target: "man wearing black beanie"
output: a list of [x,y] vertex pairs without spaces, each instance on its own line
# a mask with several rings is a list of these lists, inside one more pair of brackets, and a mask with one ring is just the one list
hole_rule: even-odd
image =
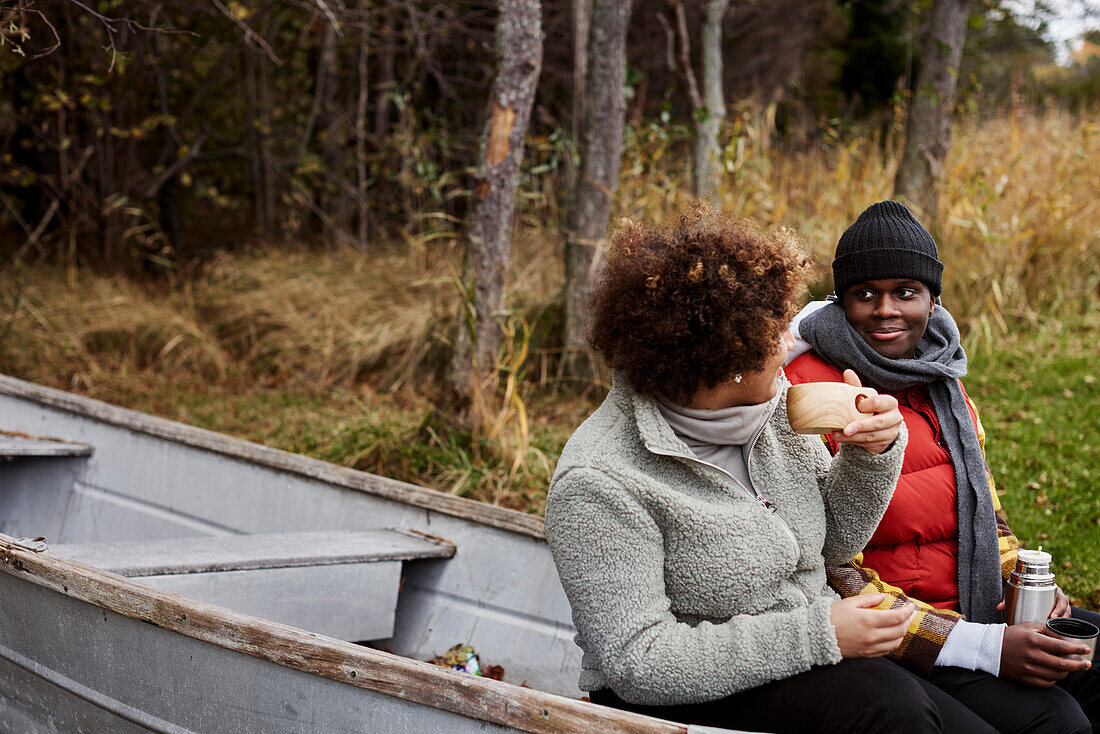
[[[864,384],[897,397],[909,434],[904,465],[893,499],[867,548],[848,565],[828,568],[830,582],[843,596],[886,592],[886,606],[912,600],[919,609],[903,642],[890,656],[949,694],[998,732],[1100,732],[1100,676],[1083,660],[1064,657],[1079,653],[1081,644],[1043,635],[1035,623],[1003,624],[1001,584],[1015,566],[1018,542],[1007,525],[984,456],[984,430],[960,380],[968,365],[955,321],[939,301],[943,269],[934,239],[901,203],[885,200],[866,209],[840,238],[833,263],[835,299],[806,308],[792,327],[800,341],[813,350],[792,360],[785,370],[790,382],[841,381],[843,369],[853,369]],[[1052,616],[1072,616],[1100,624],[1099,614],[1073,608],[1060,589]],[[833,451],[847,438],[840,432],[825,438]]]
[[943,264],[939,260],[935,241],[904,205],[889,200],[874,204],[865,210],[840,238],[832,265],[836,295],[841,296],[851,284],[858,281],[901,277],[915,279],[927,285],[935,298],[941,294]]

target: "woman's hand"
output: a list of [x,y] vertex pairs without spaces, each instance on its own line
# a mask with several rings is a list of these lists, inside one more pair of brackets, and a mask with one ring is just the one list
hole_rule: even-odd
[[1091,665],[1087,660],[1063,657],[1067,655],[1088,653],[1088,648],[1082,643],[1053,637],[1042,627],[1032,622],[1024,622],[1006,627],[1002,644],[1000,668],[1000,676],[1013,679],[1031,686],[1048,688],[1071,672],[1088,669]]
[[830,620],[833,625],[841,653],[844,658],[867,658],[884,656],[898,647],[906,634],[912,617],[917,607],[909,601],[897,609],[881,610],[873,608],[885,599],[885,594],[874,594],[859,594],[834,603],[830,610]]
[[[860,412],[871,414],[870,417],[851,422],[840,432],[833,432],[832,437],[835,441],[859,446],[872,454],[878,454],[890,447],[897,438],[903,419],[896,400],[893,396],[877,394],[859,401],[856,407]],[[846,383],[858,387],[862,386],[860,379],[852,369],[845,369],[843,376]]]

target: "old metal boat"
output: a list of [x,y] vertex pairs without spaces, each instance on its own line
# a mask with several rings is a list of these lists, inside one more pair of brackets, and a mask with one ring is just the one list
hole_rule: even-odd
[[[576,686],[579,661],[569,610],[543,537],[541,519],[273,449],[0,375],[0,732],[505,732],[715,732],[605,708],[585,701]],[[471,644],[483,661],[503,666],[504,682],[423,662],[457,643]]]

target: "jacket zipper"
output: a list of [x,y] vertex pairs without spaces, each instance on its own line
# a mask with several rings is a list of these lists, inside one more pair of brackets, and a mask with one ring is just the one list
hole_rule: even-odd
[[[801,550],[793,531],[782,517],[778,514],[776,506],[761,497],[757,493],[757,496],[763,504],[777,519],[790,538],[796,550],[796,565],[801,557]],[[759,437],[763,431],[763,425],[760,430],[755,434],[749,445],[749,449],[745,454],[746,471],[751,479],[751,471],[750,467],[751,455]],[[738,481],[726,472],[735,482]]]
[[[646,448],[653,453],[660,455],[688,460],[711,468],[728,477],[733,484],[741,489],[772,515],[779,523],[789,537],[796,552],[796,565],[801,557],[801,550],[796,537],[786,521],[779,515],[777,506],[767,500],[757,492],[748,488],[738,480],[728,471],[718,466],[695,457],[679,453],[673,453],[656,450],[647,443]],[[772,412],[754,435],[749,445],[749,450],[746,454],[746,471],[748,471],[751,453],[775,409]]]
[[[646,448],[654,454],[691,461],[713,469],[729,478],[734,485],[742,490],[764,508],[772,516],[776,519],[791,541],[796,553],[795,566],[801,558],[801,550],[796,537],[790,527],[778,512],[777,506],[767,500],[757,492],[748,488],[738,480],[728,471],[718,466],[693,456],[656,450],[647,443]],[[764,429],[774,412],[774,407],[772,412],[754,435],[749,445],[749,451],[745,454],[746,471],[749,471],[749,464],[751,453]],[[810,601],[808,596],[804,590],[792,581],[786,579],[800,594],[809,606]]]
[[[774,517],[789,537],[796,552],[795,566],[801,558],[801,550],[793,531],[779,513],[777,506],[756,493],[751,491],[731,474],[720,467],[695,457],[690,457],[682,454],[659,451],[647,446],[648,450],[655,454],[688,460],[711,468],[728,477],[733,483],[751,497]],[[790,579],[783,579],[796,589],[809,606],[810,599],[804,590]],[[755,446],[755,438],[751,444]]]
[[[791,528],[779,514],[775,505],[760,497],[761,501],[776,519],[790,538],[796,552],[795,567],[801,559],[801,548]],[[751,479],[751,471],[750,464],[752,452],[767,423],[774,413],[775,407],[750,442],[749,449],[745,454],[746,471]],[[795,588],[806,602],[807,606],[811,604],[808,594],[792,580],[784,579]],[[732,479],[737,480],[726,472]],[[785,374],[782,379],[786,381]]]

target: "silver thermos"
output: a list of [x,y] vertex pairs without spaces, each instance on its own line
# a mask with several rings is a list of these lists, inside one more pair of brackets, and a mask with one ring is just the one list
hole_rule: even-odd
[[1005,614],[1006,622],[1011,625],[1023,622],[1033,622],[1043,626],[1054,606],[1057,588],[1050,568],[1052,557],[1048,552],[1020,549],[1018,553],[1016,568],[1011,572],[1006,591],[1005,606]]

